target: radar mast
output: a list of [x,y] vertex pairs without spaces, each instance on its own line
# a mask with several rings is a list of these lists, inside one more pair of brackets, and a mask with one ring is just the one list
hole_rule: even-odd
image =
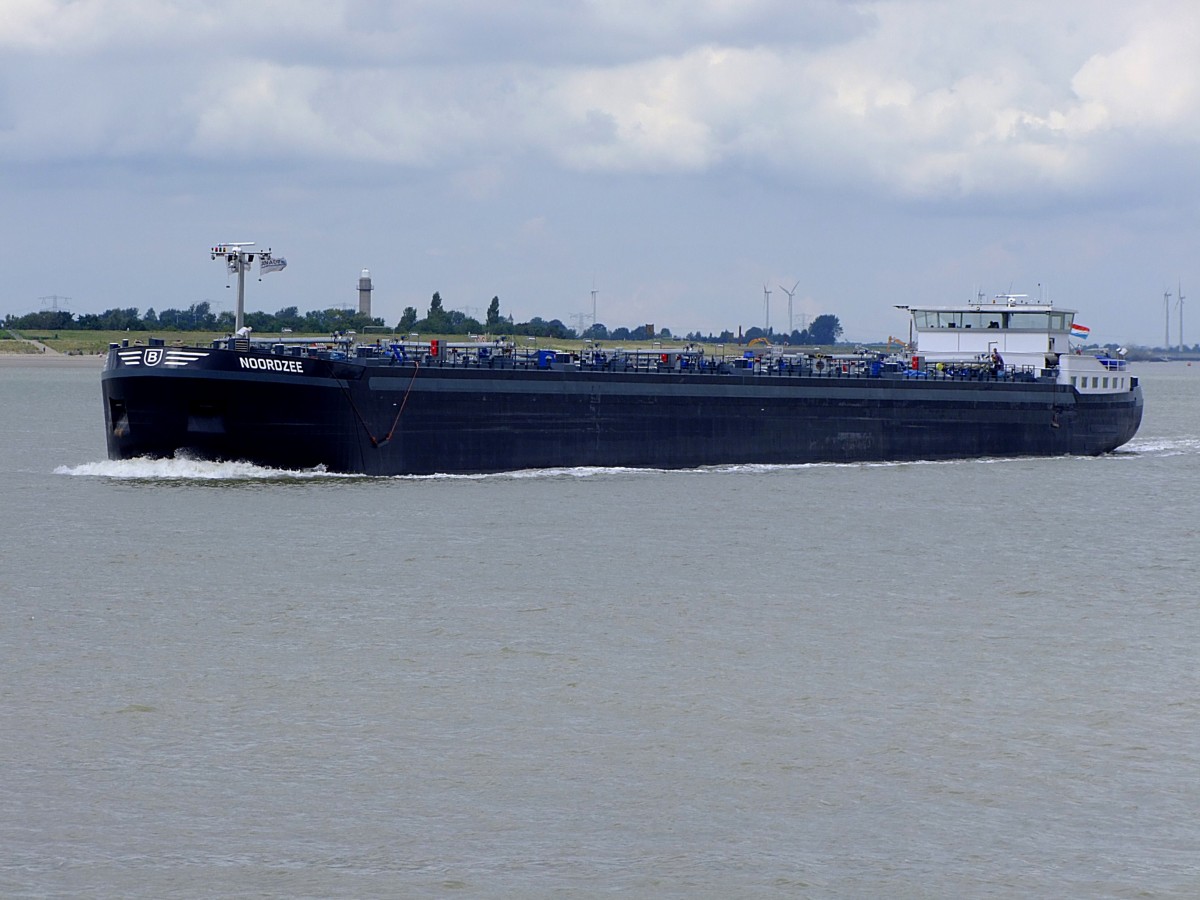
[[250,249],[255,246],[255,242],[226,242],[210,247],[211,257],[214,260],[221,258],[225,261],[228,272],[237,274],[237,298],[235,320],[235,332],[240,332],[244,326],[244,294],[245,273],[253,264],[257,255],[260,267],[260,279],[263,274],[282,270],[287,264],[285,257],[274,257],[270,248],[266,251],[257,253]]

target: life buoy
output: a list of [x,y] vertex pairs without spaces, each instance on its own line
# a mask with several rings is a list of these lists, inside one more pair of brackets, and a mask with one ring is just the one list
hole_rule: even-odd
[[817,359],[814,365],[815,370],[818,372],[822,371],[824,368],[824,361],[821,359]]

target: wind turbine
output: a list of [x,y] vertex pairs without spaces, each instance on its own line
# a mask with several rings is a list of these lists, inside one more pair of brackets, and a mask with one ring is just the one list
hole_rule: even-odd
[[1171,305],[1170,301],[1172,294],[1168,291],[1164,291],[1165,329],[1164,349],[1169,352],[1170,348],[1169,331]]
[[596,287],[596,279],[594,273],[593,278],[593,284],[591,292],[592,308],[592,326],[595,326],[597,319],[597,297],[598,291]]
[[765,326],[764,330],[768,335],[770,332],[770,294],[772,293],[765,282],[763,287],[765,300]]
[[1184,353],[1183,322],[1183,311],[1185,296],[1182,294],[1181,281],[1177,285],[1177,302],[1179,313],[1179,328],[1178,333],[1179,337],[1180,353]]
[[786,293],[788,297],[788,320],[789,324],[788,328],[789,336],[794,329],[793,318],[793,301],[794,295],[799,284],[798,280],[790,291],[779,284],[780,289]]

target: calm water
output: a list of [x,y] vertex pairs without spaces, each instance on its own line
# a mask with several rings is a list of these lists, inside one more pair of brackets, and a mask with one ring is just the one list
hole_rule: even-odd
[[285,475],[247,467],[105,462],[97,367],[0,367],[0,661],[1,895],[8,897],[590,897],[616,893],[660,897],[1190,897],[1200,894],[1200,561],[1200,366],[1143,365],[1148,410],[1140,436],[1123,452],[1102,458],[723,469],[680,473],[574,470],[474,478],[368,479]]

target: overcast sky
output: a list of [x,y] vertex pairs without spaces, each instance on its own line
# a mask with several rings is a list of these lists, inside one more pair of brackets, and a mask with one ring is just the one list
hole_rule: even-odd
[[[1184,290],[1184,340],[1200,342],[1200,4],[1192,0],[874,0],[257,0],[1,0],[0,5],[0,313],[35,311],[55,295],[76,314],[119,307],[185,307],[202,299],[232,310],[233,292],[207,248],[219,241],[254,241],[289,259],[286,271],[247,284],[248,309],[322,308],[353,303],[360,268],[369,267],[376,286],[374,312],[393,324],[408,304],[424,313],[435,290],[449,307],[482,315],[493,294],[518,319],[590,317],[593,287],[600,323],[708,331],[765,324],[768,286],[772,327],[788,327],[788,290],[796,283],[791,321],[833,312],[851,340],[908,334],[895,303],[961,303],[978,293],[1024,292],[1075,309],[1099,342],[1163,344],[1166,291]],[[1171,313],[1171,341],[1178,342],[1178,310]]]

